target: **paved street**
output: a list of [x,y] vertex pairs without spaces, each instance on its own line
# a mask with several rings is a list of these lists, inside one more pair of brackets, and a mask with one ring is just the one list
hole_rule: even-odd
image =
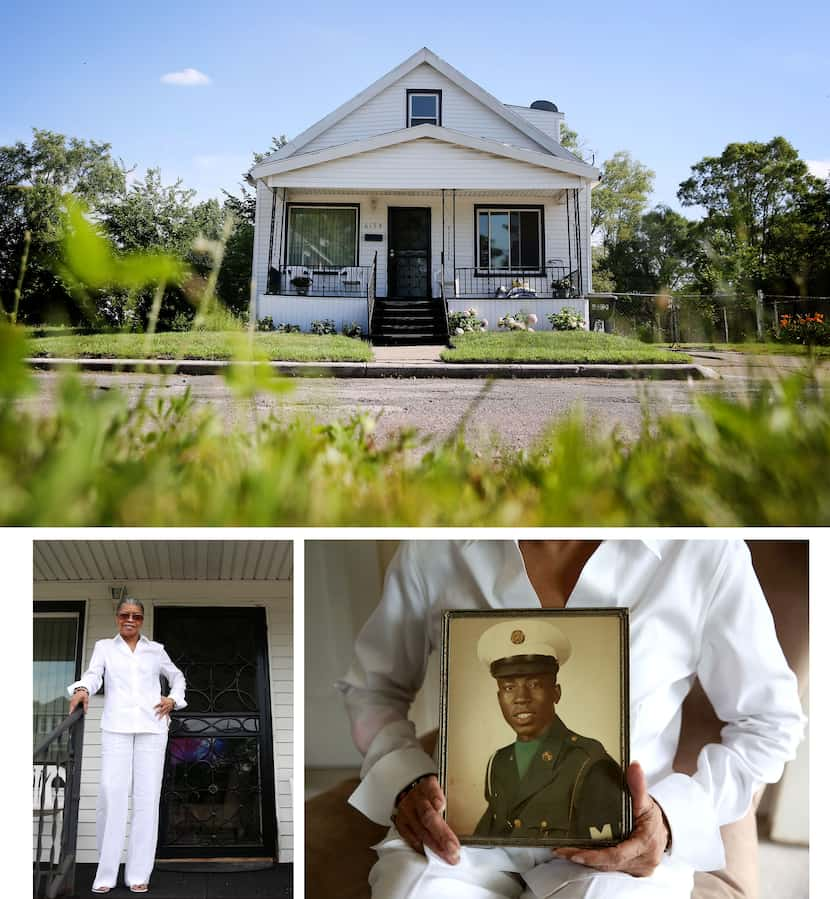
[[[605,380],[592,378],[531,380],[496,380],[490,383],[473,379],[292,379],[292,391],[278,396],[260,394],[254,402],[237,399],[219,376],[149,375],[83,373],[84,381],[103,391],[118,386],[134,397],[147,385],[153,395],[177,395],[189,387],[197,404],[209,404],[220,411],[229,429],[249,426],[271,410],[283,417],[304,414],[323,422],[366,412],[378,417],[378,430],[381,437],[410,426],[440,439],[447,436],[468,416],[467,435],[479,447],[494,441],[517,448],[530,446],[549,424],[581,405],[587,418],[604,431],[616,427],[629,439],[639,433],[644,405],[686,413],[692,408],[694,395],[719,389],[736,397],[752,389],[757,375],[801,368],[801,361],[768,357],[756,368],[751,357],[725,354],[717,358],[700,356],[694,360],[718,370],[723,380],[694,382]],[[38,394],[23,403],[28,409],[49,409],[60,376],[51,372],[37,372]]]

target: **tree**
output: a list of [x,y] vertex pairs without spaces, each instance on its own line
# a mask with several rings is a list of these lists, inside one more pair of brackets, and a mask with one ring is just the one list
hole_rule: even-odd
[[586,162],[586,154],[584,144],[576,131],[570,128],[563,122],[560,127],[560,142],[561,146],[568,150],[584,162]]
[[699,224],[700,237],[706,242],[711,281],[726,284],[742,293],[795,283],[804,278],[803,265],[809,262],[803,251],[806,242],[816,238],[821,242],[821,221],[826,202],[826,186],[808,173],[807,167],[791,144],[781,136],[766,142],[730,143],[719,157],[706,157],[692,167],[692,175],[680,185],[678,196],[683,206],[702,206],[706,214]]
[[[175,255],[187,263],[191,276],[188,282],[166,289],[158,324],[163,328],[193,316],[193,303],[200,297],[200,288],[216,260],[213,253],[196,245],[199,238],[216,243],[221,237],[224,214],[222,207],[215,198],[195,204],[196,191],[183,187],[180,179],[171,185],[163,185],[159,168],[150,168],[143,179],[136,179],[123,194],[111,200],[100,209],[105,232],[119,251],[159,251]],[[135,296],[106,297],[106,312],[111,324],[140,326],[145,323],[152,297],[152,289]]]
[[71,138],[46,130],[34,129],[31,145],[20,142],[0,148],[0,297],[7,308],[19,274],[26,232],[31,232],[31,246],[23,285],[20,312],[21,319],[36,322],[44,321],[51,316],[78,321],[82,314],[55,273],[59,261],[63,224],[63,196],[69,192],[82,199],[94,214],[105,204],[124,191],[126,173],[123,165],[112,158],[110,144]]
[[[217,292],[224,303],[238,314],[248,310],[250,302],[256,199],[255,193],[245,182],[239,185],[240,192],[238,196],[223,190],[225,197],[224,205],[225,213],[233,216],[234,226],[226,242],[223,260],[218,277]],[[287,143],[285,135],[273,137],[268,153],[253,153],[253,163],[258,164],[270,154],[277,151]]]
[[630,236],[645,208],[653,185],[654,172],[638,161],[633,159],[629,151],[617,151],[602,167],[602,181],[592,192],[592,217],[591,226],[592,234],[599,231],[606,247]]
[[608,245],[600,267],[608,272],[614,283],[623,290],[647,293],[658,293],[665,290],[674,291],[689,281],[692,273],[691,261],[696,245],[690,221],[670,208],[662,204],[645,214],[634,224],[630,235]]

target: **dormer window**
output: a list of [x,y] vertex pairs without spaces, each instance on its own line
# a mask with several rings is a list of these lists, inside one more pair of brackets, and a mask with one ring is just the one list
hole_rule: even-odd
[[407,90],[407,127],[412,127],[423,124],[441,125],[441,91],[415,90]]

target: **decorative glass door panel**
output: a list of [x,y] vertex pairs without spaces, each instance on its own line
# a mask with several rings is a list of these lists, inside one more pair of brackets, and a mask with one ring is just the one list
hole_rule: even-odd
[[158,856],[163,857],[254,856],[275,854],[275,810],[272,743],[266,655],[266,621],[262,609],[191,609],[159,607],[155,611],[155,635],[186,675],[188,707],[172,716],[162,797]]

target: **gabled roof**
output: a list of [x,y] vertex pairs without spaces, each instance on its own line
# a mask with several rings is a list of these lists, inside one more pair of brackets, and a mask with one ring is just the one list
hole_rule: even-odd
[[492,155],[508,158],[553,170],[595,180],[599,179],[599,170],[582,162],[552,156],[543,152],[513,146],[489,139],[477,137],[439,126],[425,124],[412,128],[406,128],[369,137],[316,151],[278,159],[276,154],[265,159],[252,168],[251,175],[255,178],[262,178],[313,166],[338,159],[413,141],[430,139],[475,150]]
[[575,156],[525,118],[508,107],[426,47],[424,47],[361,92],[307,129],[276,152],[266,157],[266,161],[285,158],[296,155],[310,142],[420,65],[426,62],[447,78],[554,156],[571,161],[578,160]]

